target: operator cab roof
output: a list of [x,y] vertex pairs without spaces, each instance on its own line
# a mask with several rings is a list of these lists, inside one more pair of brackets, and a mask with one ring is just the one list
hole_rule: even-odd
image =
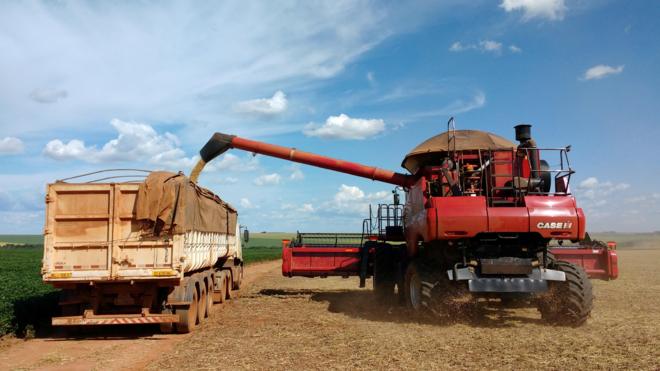
[[487,149],[512,149],[517,147],[517,145],[505,138],[488,132],[477,130],[456,130],[454,138],[450,138],[450,132],[445,132],[428,139],[417,146],[407,154],[402,163],[401,166],[408,170],[411,174],[415,174],[421,167],[433,161],[438,162],[438,158],[433,154],[454,150],[454,139],[455,141],[455,151]]

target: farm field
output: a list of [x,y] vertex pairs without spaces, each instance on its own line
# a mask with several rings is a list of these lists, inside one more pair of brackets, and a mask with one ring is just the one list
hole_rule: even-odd
[[554,327],[543,324],[536,310],[529,308],[507,308],[494,304],[483,308],[482,316],[472,320],[464,319],[442,322],[422,317],[411,317],[407,309],[395,305],[381,306],[376,304],[370,290],[357,288],[357,279],[329,278],[325,279],[285,278],[281,276],[279,261],[250,264],[246,271],[246,283],[239,299],[214,310],[214,316],[196,332],[188,335],[160,335],[155,327],[95,329],[74,341],[51,334],[37,334],[37,338],[26,342],[8,339],[0,349],[0,369],[126,369],[230,368],[235,369],[316,369],[339,368],[370,369],[394,368],[409,369],[530,369],[658,369],[660,365],[660,278],[655,265],[660,259],[660,243],[655,243],[655,249],[633,249],[624,247],[619,251],[621,275],[619,279],[611,282],[595,281],[595,308],[587,324],[579,328]]

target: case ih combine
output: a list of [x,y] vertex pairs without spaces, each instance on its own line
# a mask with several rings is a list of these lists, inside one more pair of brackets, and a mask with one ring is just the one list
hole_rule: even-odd
[[[234,148],[350,174],[395,185],[394,204],[380,204],[375,215],[364,221],[362,234],[299,234],[297,241],[283,241],[283,274],[287,276],[359,276],[362,287],[367,277],[373,277],[374,292],[381,299],[398,298],[416,311],[424,307],[439,315],[449,315],[470,297],[522,297],[537,306],[543,318],[555,324],[579,325],[585,322],[593,307],[592,286],[585,268],[593,278],[612,279],[618,276],[616,252],[607,248],[550,248],[550,241],[580,241],[585,239],[585,215],[568,189],[572,173],[568,158],[569,148],[539,148],[532,138],[530,125],[515,126],[517,144],[491,133],[473,130],[455,130],[448,123],[448,131],[427,140],[416,147],[403,159],[402,166],[411,174],[403,174],[216,132],[200,152],[202,160],[192,175],[193,180],[205,164],[229,149]],[[397,189],[405,191],[405,205],[400,204]],[[554,169],[543,158],[552,161]]]

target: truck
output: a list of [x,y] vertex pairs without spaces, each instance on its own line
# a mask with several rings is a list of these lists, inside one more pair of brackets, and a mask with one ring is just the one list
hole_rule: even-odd
[[[180,173],[158,172],[145,172],[107,176],[89,181],[92,176],[106,172],[100,171],[55,182],[47,185],[43,264],[41,270],[43,281],[60,290],[60,315],[52,318],[52,326],[120,325],[131,324],[159,324],[163,332],[189,333],[212,314],[211,307],[231,298],[240,287],[243,273],[242,249],[236,210],[217,196]],[[135,176],[145,178],[136,182]],[[117,178],[130,180],[115,182]]]
[[[222,133],[215,133],[200,151],[200,168],[229,149],[237,149],[336,171],[394,185],[393,203],[379,205],[376,214],[363,222],[362,233],[351,235],[300,234],[295,241],[283,241],[282,274],[291,277],[359,276],[362,288],[367,278],[372,277],[374,292],[379,299],[390,301],[396,298],[416,312],[428,311],[439,316],[453,316],[460,313],[462,308],[483,298],[500,298],[503,302],[512,297],[537,307],[543,319],[552,324],[578,326],[586,322],[593,308],[593,288],[587,272],[594,278],[615,279],[618,275],[618,260],[614,249],[553,248],[552,241],[576,243],[586,238],[586,215],[569,188],[574,171],[569,160],[570,146],[555,148],[539,147],[531,134],[531,125],[523,124],[514,127],[517,144],[501,136],[481,130],[456,130],[453,118],[447,123],[447,130],[422,142],[406,155],[401,164],[406,174]],[[399,190],[405,192],[405,203],[400,202]]]

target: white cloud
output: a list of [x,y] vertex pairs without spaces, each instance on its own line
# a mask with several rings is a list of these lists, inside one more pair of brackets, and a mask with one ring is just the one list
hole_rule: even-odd
[[[482,40],[475,44],[465,44],[459,41],[454,42],[449,48],[448,50],[452,52],[461,52],[468,51],[472,50],[477,51],[484,53],[490,53],[498,55],[502,54],[503,48],[503,43],[493,40]],[[521,49],[514,45],[512,45],[508,48],[511,53],[518,53],[522,51]]]
[[258,177],[254,180],[254,184],[258,186],[273,185],[275,185],[280,184],[281,180],[281,176],[280,175],[276,173],[271,173],[273,174],[268,174],[262,175]]
[[236,103],[234,109],[238,112],[242,113],[257,114],[267,116],[275,115],[283,113],[287,109],[288,103],[286,95],[280,89],[270,98],[264,98],[248,100]]
[[[388,38],[414,29],[437,14],[444,6],[426,2],[382,4],[368,1],[314,3],[306,2],[261,2],[250,4],[232,0],[220,3],[164,3],[156,9],[143,2],[70,3],[65,6],[52,2],[0,2],[0,21],[2,25],[0,69],[3,73],[0,94],[3,108],[0,112],[0,122],[11,122],[15,125],[2,127],[4,136],[18,136],[28,124],[33,131],[87,128],[92,123],[105,121],[118,113],[145,122],[180,122],[192,129],[205,130],[209,124],[220,130],[244,127],[244,119],[235,115],[231,109],[237,97],[257,97],[265,89],[286,91],[290,87],[303,88],[334,76]],[[263,131],[294,130],[281,122],[264,123]],[[261,110],[269,112],[278,111],[282,107],[275,104]],[[35,106],[34,100],[58,104]],[[12,75],[6,71],[22,71]]]
[[600,64],[602,65],[597,65],[590,68],[586,71],[582,77],[583,80],[601,79],[609,75],[615,75],[621,73],[624,69],[624,65],[620,65],[616,67]]
[[314,212],[315,210],[315,209],[312,204],[308,203],[304,203],[298,210],[298,211],[308,213]]
[[449,116],[463,113],[483,107],[486,103],[486,97],[484,93],[478,90],[469,100],[458,99],[439,109],[420,112],[412,115],[412,118],[422,118],[440,116]]
[[240,202],[240,206],[245,209],[252,209],[256,207],[254,206],[248,198],[241,198],[239,204]]
[[331,209],[340,214],[353,214],[366,216],[367,215],[370,203],[380,203],[389,201],[389,197],[390,193],[386,191],[380,191],[367,194],[357,186],[350,186],[342,184],[333,198],[333,202],[325,204]]
[[588,200],[592,206],[600,206],[604,204],[605,197],[618,191],[622,191],[630,188],[630,184],[626,183],[614,183],[610,181],[601,182],[595,177],[589,177],[579,183],[578,187],[576,187],[575,192],[578,196]]
[[60,100],[65,99],[68,95],[68,91],[61,89],[46,89],[42,88],[33,90],[30,94],[30,98],[34,101],[40,103],[54,103]]
[[567,9],[564,0],[502,0],[500,7],[503,8],[506,12],[519,11],[523,11],[523,20],[527,21],[534,18],[543,18],[551,20],[562,20]]
[[312,123],[308,124],[303,131],[304,135],[331,139],[344,139],[363,140],[377,135],[385,130],[385,122],[381,119],[366,119],[352,118],[343,113],[338,116],[330,116],[323,125],[319,125]]
[[[225,153],[208,164],[207,164],[205,169],[211,171],[225,171],[246,172],[253,171],[259,168],[258,158],[254,156],[248,155],[245,157],[240,157],[231,153]],[[195,160],[200,157],[195,156]]]
[[11,154],[18,154],[24,152],[24,145],[22,141],[18,138],[12,137],[5,137],[0,139],[0,155]]
[[[159,164],[180,159],[186,154],[179,147],[180,143],[177,137],[170,133],[158,134],[150,125],[136,122],[127,122],[114,118],[110,123],[118,133],[117,137],[104,144],[100,149],[93,145],[87,146],[82,140],[74,139],[66,143],[58,139],[52,140],[45,146],[43,154],[57,160],[65,160],[74,159],[92,163],[132,161],[143,161],[155,164]],[[192,165],[192,160],[187,161]]]
[[367,79],[369,83],[374,84],[376,81],[375,77],[375,73],[372,71],[368,71],[366,75],[366,79]]
[[291,170],[291,174],[289,175],[289,179],[292,180],[303,180],[305,177],[303,172],[298,164],[293,165],[288,168]]
[[502,48],[502,44],[498,42],[491,40],[484,40],[479,43],[480,48],[485,51],[497,53],[500,53]]

